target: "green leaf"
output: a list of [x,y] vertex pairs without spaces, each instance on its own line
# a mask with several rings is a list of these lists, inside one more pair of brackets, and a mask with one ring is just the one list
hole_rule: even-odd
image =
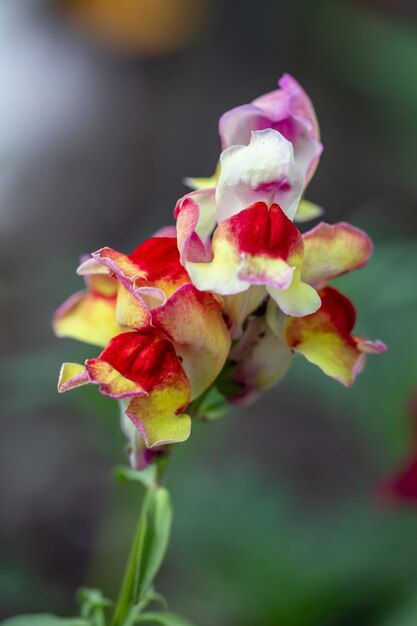
[[145,606],[152,603],[161,605],[163,609],[167,609],[168,607],[167,601],[166,601],[165,597],[161,594],[152,590],[146,594],[146,595],[144,599],[146,601],[146,605]]
[[138,616],[136,623],[152,624],[156,624],[162,626],[192,626],[190,622],[179,616],[175,614],[166,612],[162,613],[153,612],[149,612]]
[[1,622],[1,626],[89,626],[88,622],[79,618],[62,618],[49,614],[35,614],[31,615],[26,615],[9,618]]
[[144,518],[144,530],[139,543],[137,557],[137,573],[134,590],[134,597],[138,600],[142,598],[150,588],[163,560],[168,545],[172,519],[172,510],[169,493],[163,486],[148,492],[143,512]]
[[115,611],[112,622],[112,626],[118,626],[124,622],[129,605],[133,602],[141,604],[150,590],[153,581],[159,569],[168,545],[172,519],[172,511],[169,494],[165,487],[154,487],[147,490],[142,506],[141,514],[124,579],[122,585],[122,590]]
[[86,603],[94,607],[102,607],[100,608],[108,607],[112,605],[112,601],[104,597],[100,589],[92,588],[84,588],[79,589],[77,593],[77,598],[80,604],[84,604]]
[[81,617],[89,621],[94,626],[105,626],[105,609],[113,605],[112,601],[104,597],[101,590],[93,588],[80,588],[77,593],[77,598],[81,608]]
[[137,622],[139,617],[142,613],[144,609],[148,607],[152,603],[158,603],[162,604],[163,610],[167,610],[167,604],[165,599],[162,595],[151,590],[138,602],[132,606],[126,618],[123,623],[123,626],[134,626]]

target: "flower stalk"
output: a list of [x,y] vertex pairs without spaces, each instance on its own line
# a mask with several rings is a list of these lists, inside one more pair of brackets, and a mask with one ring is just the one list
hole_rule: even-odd
[[169,492],[162,484],[166,466],[166,457],[153,462],[146,470],[139,472],[126,468],[119,471],[119,478],[141,482],[147,488],[142,503],[138,521],[119,594],[110,624],[114,626],[130,626],[134,624],[143,609],[152,601],[162,598],[153,592],[152,584],[161,565],[168,545],[172,520],[172,511]]
[[111,622],[111,626],[123,626],[125,619],[131,605],[135,602],[134,593],[135,585],[138,575],[138,557],[140,546],[143,541],[143,536],[146,528],[145,525],[146,507],[148,506],[149,496],[149,489],[145,495],[136,529],[122,582],[118,598]]

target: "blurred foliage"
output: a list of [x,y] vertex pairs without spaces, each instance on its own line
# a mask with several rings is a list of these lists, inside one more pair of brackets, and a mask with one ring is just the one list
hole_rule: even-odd
[[372,3],[335,0],[320,0],[313,2],[305,0],[305,14],[309,19],[309,40],[321,68],[328,73],[332,80],[344,88],[348,97],[349,91],[364,96],[370,103],[384,140],[393,146],[393,150],[382,154],[378,164],[387,174],[415,192],[416,188],[415,164],[417,159],[417,83],[415,79],[417,58],[417,20],[414,6],[414,20],[401,20],[401,1],[397,3],[398,14],[378,11],[378,2]]
[[88,622],[79,618],[61,618],[48,614],[40,614],[36,615],[28,615],[11,618],[2,623],[2,626],[88,626]]

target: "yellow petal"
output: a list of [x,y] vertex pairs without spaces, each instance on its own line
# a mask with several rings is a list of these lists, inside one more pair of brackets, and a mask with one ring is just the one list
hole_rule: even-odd
[[105,347],[111,338],[126,331],[116,320],[116,298],[103,296],[92,292],[84,291],[73,295],[58,309],[54,317],[53,326],[55,333],[58,337],[67,337],[79,340],[94,345]]
[[76,363],[63,363],[60,371],[58,383],[58,391],[61,393],[85,384],[88,384],[89,380],[84,366]]

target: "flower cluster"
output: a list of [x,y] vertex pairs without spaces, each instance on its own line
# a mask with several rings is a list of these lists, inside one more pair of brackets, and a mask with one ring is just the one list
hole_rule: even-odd
[[372,244],[365,232],[344,222],[331,225],[322,222],[302,235],[295,224],[320,216],[321,209],[303,199],[305,189],[316,169],[322,149],[316,116],[308,95],[292,77],[284,75],[278,89],[223,114],[218,125],[223,149],[214,175],[207,179],[186,179],[194,189],[178,201],[175,208],[176,227],[166,227],[127,255],[105,247],[84,259],[77,271],[86,279],[86,290],[72,296],[57,311],[53,323],[57,336],[74,338],[103,348],[103,352],[81,364],[65,363],[60,372],[59,388],[61,392],[89,383],[98,385],[102,394],[121,400],[131,441],[144,440],[148,450],[189,438],[192,415],[210,416],[226,404],[252,400],[283,377],[296,354],[301,354],[328,375],[350,387],[361,370],[367,353],[384,353],[385,345],[354,335],[355,310],[349,299],[329,284],[336,277],[364,266],[372,255]]

